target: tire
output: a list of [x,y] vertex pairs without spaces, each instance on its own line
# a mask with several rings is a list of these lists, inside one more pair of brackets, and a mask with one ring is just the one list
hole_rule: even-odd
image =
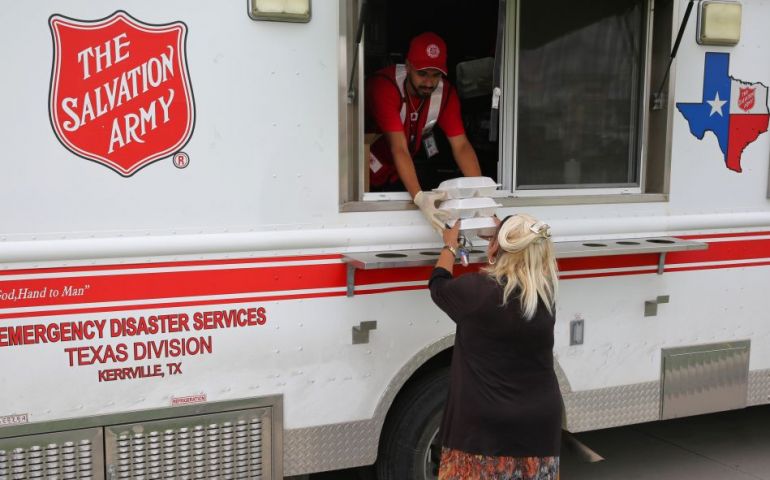
[[449,368],[445,367],[430,373],[419,379],[399,396],[393,406],[383,429],[380,441],[376,470],[377,480],[433,480],[437,478],[440,450],[437,436],[448,391],[449,379]]

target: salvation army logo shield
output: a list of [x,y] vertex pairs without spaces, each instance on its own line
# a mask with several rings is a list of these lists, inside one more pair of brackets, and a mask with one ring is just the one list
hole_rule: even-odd
[[194,126],[194,102],[186,61],[186,25],[182,22],[154,25],[141,22],[120,10],[108,17],[94,21],[77,20],[54,14],[49,21],[53,39],[54,52],[49,107],[51,121],[54,132],[63,145],[76,155],[102,164],[125,176],[130,176],[154,161],[177,154],[190,139]]
[[749,88],[740,88],[739,93],[738,106],[743,110],[748,112],[754,107],[755,103],[755,88]]

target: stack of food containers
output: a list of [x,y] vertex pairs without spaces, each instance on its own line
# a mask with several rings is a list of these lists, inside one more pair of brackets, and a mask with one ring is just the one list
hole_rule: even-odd
[[488,177],[460,177],[442,182],[434,191],[445,193],[447,198],[439,205],[439,210],[445,212],[448,216],[447,224],[452,228],[456,222],[460,220],[460,229],[466,237],[474,235],[481,237],[488,237],[494,234],[496,228],[496,224],[493,218],[497,209],[502,206],[495,201],[491,196],[500,185]]

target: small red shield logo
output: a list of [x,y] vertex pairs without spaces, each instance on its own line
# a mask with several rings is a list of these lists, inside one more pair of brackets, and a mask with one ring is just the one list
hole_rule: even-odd
[[426,48],[426,52],[429,58],[434,59],[438,58],[440,54],[440,48],[435,44],[431,44]]
[[54,14],[49,21],[53,38],[54,54],[49,106],[51,122],[55,133],[64,146],[78,156],[106,165],[124,176],[129,176],[148,164],[176,153],[187,143],[193,133],[195,109],[186,60],[186,25],[181,22],[153,25],[140,22],[121,10],[104,19],[95,21],[81,21]]
[[743,110],[748,112],[754,107],[755,103],[755,92],[756,88],[739,88],[740,92],[738,102],[738,106]]

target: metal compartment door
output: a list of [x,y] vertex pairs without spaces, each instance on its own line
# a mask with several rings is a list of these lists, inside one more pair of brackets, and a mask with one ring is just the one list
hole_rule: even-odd
[[272,479],[275,472],[271,441],[272,413],[270,408],[257,408],[213,414],[184,417],[172,419],[110,426],[105,428],[106,469],[108,479],[150,478],[173,478]]
[[662,353],[662,382],[661,419],[668,419],[734,409],[745,408],[747,404],[750,340],[664,349]]

